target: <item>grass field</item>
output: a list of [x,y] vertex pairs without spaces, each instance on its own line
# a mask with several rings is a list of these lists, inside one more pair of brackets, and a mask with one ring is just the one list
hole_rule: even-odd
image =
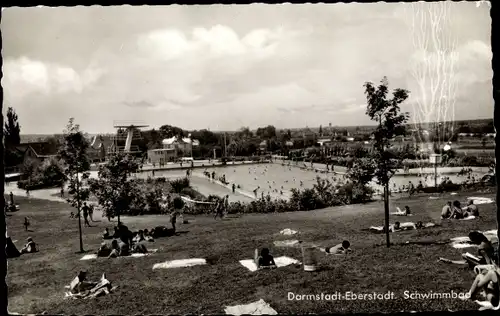
[[[221,314],[228,305],[246,304],[262,298],[280,313],[360,313],[413,311],[476,310],[475,304],[457,299],[427,300],[406,300],[403,296],[404,291],[433,292],[467,292],[473,279],[473,273],[460,267],[436,262],[439,256],[459,260],[461,251],[446,245],[421,246],[403,243],[407,241],[443,241],[453,237],[466,235],[472,229],[487,230],[496,228],[494,204],[480,205],[481,219],[473,221],[442,222],[442,226],[423,230],[392,234],[394,246],[388,249],[383,244],[386,237],[368,232],[363,228],[383,223],[382,202],[324,209],[315,211],[277,214],[252,214],[237,218],[216,221],[207,216],[191,217],[189,224],[180,225],[179,231],[186,232],[177,236],[155,240],[149,247],[159,249],[158,253],[142,258],[121,258],[113,260],[80,261],[82,254],[78,254],[78,223],[69,217],[70,207],[63,203],[17,197],[16,202],[22,208],[7,219],[9,234],[19,249],[29,235],[39,244],[40,252],[8,260],[9,311],[21,313],[80,314]],[[349,257],[337,258],[318,255],[322,269],[314,273],[306,272],[299,266],[290,266],[271,271],[250,272],[239,264],[238,260],[251,258],[256,247],[269,246],[275,256],[287,255],[302,261],[300,248],[272,248],[273,240],[292,239],[278,234],[284,227],[300,231],[298,239],[320,245],[333,245],[345,239],[350,240],[354,251]],[[92,300],[64,300],[64,289],[81,269],[87,270],[91,279],[98,279],[103,272],[118,289],[112,294]],[[430,200],[426,195],[392,202],[392,207],[409,205],[416,216],[401,220],[430,221],[438,217],[442,205],[446,199],[465,200],[466,196],[493,196],[486,194],[477,193]],[[396,299],[372,301],[287,301],[288,292],[300,294],[333,293],[346,291],[365,293],[394,291]],[[153,264],[168,260],[187,258],[210,258],[213,264],[188,268],[152,270]],[[101,219],[90,228],[84,228],[84,244],[87,251],[94,252],[100,243],[101,230],[114,224]],[[160,216],[149,216],[122,219],[130,229],[148,228],[167,223],[168,219]],[[25,216],[30,217],[33,232],[25,232],[22,224]],[[393,222],[402,218],[392,218]],[[465,250],[474,253],[474,249]]]

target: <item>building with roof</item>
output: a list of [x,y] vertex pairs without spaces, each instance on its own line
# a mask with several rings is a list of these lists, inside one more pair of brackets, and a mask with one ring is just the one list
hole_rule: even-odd
[[148,159],[148,163],[153,164],[166,164],[167,162],[175,160],[177,157],[177,150],[174,148],[162,148],[160,149],[156,149],[148,150],[147,155]]
[[58,152],[58,148],[52,144],[48,142],[33,142],[31,143],[27,143],[16,146],[16,150],[20,152],[23,156],[23,162],[25,163],[30,160],[34,160],[39,162],[43,162],[45,160],[49,158],[56,157]]
[[189,138],[190,137],[182,138],[178,137],[174,136],[175,137],[168,138],[163,140],[162,143],[163,149],[175,149],[176,153],[176,155],[180,155],[184,153],[191,153],[193,147],[198,147],[200,144],[198,140]]

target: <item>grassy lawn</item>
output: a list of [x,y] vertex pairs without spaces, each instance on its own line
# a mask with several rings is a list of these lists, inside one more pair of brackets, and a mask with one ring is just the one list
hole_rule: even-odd
[[[70,207],[63,203],[17,197],[16,202],[22,210],[7,218],[9,234],[19,249],[29,235],[39,244],[40,252],[9,260],[8,278],[10,311],[22,313],[79,314],[223,314],[225,306],[251,303],[262,298],[280,313],[343,313],[460,310],[466,309],[477,310],[475,304],[457,299],[407,300],[403,298],[403,291],[435,292],[467,292],[473,279],[473,273],[461,267],[437,262],[438,257],[460,259],[460,252],[476,253],[474,249],[457,250],[448,245],[403,245],[407,241],[441,241],[458,236],[465,236],[472,229],[487,230],[496,228],[494,204],[480,205],[481,219],[472,221],[443,222],[442,226],[423,230],[392,234],[393,247],[388,249],[383,245],[386,235],[378,235],[362,230],[370,225],[383,225],[383,207],[380,201],[365,205],[356,205],[306,212],[275,214],[253,214],[221,221],[207,216],[189,217],[190,224],[180,225],[179,231],[187,232],[178,236],[155,240],[148,248],[159,248],[158,253],[142,258],[122,258],[111,260],[80,261],[82,254],[78,253],[78,228],[76,220],[69,218]],[[336,258],[319,255],[322,270],[314,273],[306,272],[299,266],[290,266],[271,271],[250,272],[239,264],[239,260],[252,258],[254,248],[268,246],[275,256],[287,255],[302,261],[300,248],[276,248],[272,246],[274,240],[293,239],[298,237],[279,236],[278,231],[288,228],[300,231],[298,239],[320,245],[333,245],[345,239],[350,240],[354,251],[349,257]],[[64,289],[81,269],[88,270],[89,280],[98,279],[103,272],[118,289],[110,295],[91,300],[64,300]],[[466,196],[494,196],[478,193],[443,197],[438,200],[430,200],[426,195],[391,202],[394,207],[409,205],[416,216],[409,218],[394,218],[390,221],[431,221],[437,219],[444,201],[454,199],[464,201]],[[346,291],[365,293],[393,291],[395,300],[361,301],[287,301],[288,292],[300,294],[333,293]],[[152,270],[153,264],[169,260],[188,258],[210,258],[213,264],[188,268]],[[94,253],[101,241],[100,235],[104,228],[114,224],[100,219],[90,228],[84,228],[84,244],[87,251]],[[130,229],[150,228],[162,224],[168,226],[168,217],[149,216],[122,219]],[[25,232],[22,224],[25,216],[30,217],[33,232]]]

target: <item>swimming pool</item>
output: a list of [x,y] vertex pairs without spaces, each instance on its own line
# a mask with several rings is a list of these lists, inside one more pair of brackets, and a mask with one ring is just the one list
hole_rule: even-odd
[[[258,196],[269,194],[273,198],[281,198],[288,199],[291,195],[291,189],[295,188],[299,189],[312,188],[316,182],[317,177],[328,180],[333,183],[344,183],[346,180],[343,173],[324,173],[301,169],[297,167],[269,163],[270,164],[243,165],[219,167],[208,167],[204,169],[194,169],[192,175],[191,180],[192,186],[196,188],[199,192],[205,195],[213,194],[220,195],[230,194],[230,200],[235,200],[249,201],[255,196],[254,191],[255,189]],[[391,180],[390,188],[399,188],[404,185],[408,185],[409,181],[416,185],[421,181],[428,186],[434,186],[434,176],[430,174],[420,177],[417,175],[403,175],[397,174]],[[155,177],[181,177],[185,176],[185,171],[181,170],[155,171]],[[210,173],[215,172],[217,179],[224,175],[229,185],[225,186],[218,181],[213,182],[204,175],[204,170]],[[438,176],[438,182],[441,182],[442,177],[448,177],[452,182],[457,183],[463,182],[467,176],[459,176],[455,174],[447,174]],[[233,183],[238,187],[234,195],[231,191],[231,186]],[[476,172],[475,178],[480,179],[485,173]],[[374,183],[370,184],[376,189],[381,189]]]

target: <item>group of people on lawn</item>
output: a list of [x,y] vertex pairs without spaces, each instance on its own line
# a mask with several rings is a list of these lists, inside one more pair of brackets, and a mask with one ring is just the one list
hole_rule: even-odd
[[[274,258],[270,253],[269,248],[264,248],[260,250],[260,256],[257,248],[255,254],[254,261],[258,269],[272,269],[277,268]],[[352,251],[350,247],[350,241],[344,240],[343,242],[334,246],[326,247],[318,247],[314,246],[313,248],[316,248],[328,255],[344,255]]]
[[461,208],[461,203],[456,200],[454,202],[448,201],[446,205],[442,208],[441,217],[443,219],[463,219],[467,218],[471,216],[478,217],[479,213],[477,205],[475,205],[473,200],[469,200],[467,206]]
[[176,233],[176,222],[179,215],[179,211],[174,211],[171,215],[170,222],[171,220],[172,230],[164,226],[158,226],[150,230],[147,229],[134,232],[130,231],[127,226],[121,223],[114,227],[114,233],[111,235],[107,227],[105,230],[102,237],[104,240],[113,239],[110,246],[105,242],[103,242],[97,252],[98,257],[103,257],[114,258],[122,256],[128,256],[132,253],[139,253],[144,254],[148,252],[147,248],[143,242],[154,242],[155,238],[171,236]]

